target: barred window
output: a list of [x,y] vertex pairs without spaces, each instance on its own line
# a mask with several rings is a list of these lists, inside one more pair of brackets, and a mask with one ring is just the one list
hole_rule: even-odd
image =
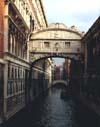
[[65,42],[65,47],[68,48],[70,47],[70,42]]
[[45,48],[49,48],[50,46],[50,42],[44,42],[44,46]]

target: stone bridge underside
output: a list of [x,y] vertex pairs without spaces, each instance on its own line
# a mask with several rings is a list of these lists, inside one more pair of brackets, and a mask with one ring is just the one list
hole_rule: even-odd
[[81,44],[82,33],[78,32],[76,28],[73,25],[71,28],[67,28],[64,24],[55,23],[57,24],[52,24],[45,29],[44,30],[40,30],[36,32],[34,32],[31,36],[29,44],[30,58],[31,62],[35,62],[34,61],[43,57],[55,56],[56,57],[69,57],[73,58],[73,57],[77,59],[77,55],[78,57],[81,53],[82,55],[83,50],[82,43]]

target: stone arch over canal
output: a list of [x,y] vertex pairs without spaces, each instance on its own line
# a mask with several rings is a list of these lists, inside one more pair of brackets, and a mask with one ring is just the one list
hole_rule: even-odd
[[[34,96],[38,96],[35,94],[39,93],[39,94],[45,90],[49,87],[50,87],[50,85],[46,86],[47,85],[44,85],[48,82],[46,78],[49,76],[45,76],[48,75],[46,71],[45,72],[46,61],[48,61],[48,60],[56,57],[61,58],[69,59],[75,61],[81,60],[80,59],[83,54],[83,48],[81,40],[82,36],[82,32],[81,34],[73,25],[71,28],[67,28],[64,24],[55,23],[57,24],[52,24],[50,25],[46,28],[42,30],[37,31],[31,34],[29,43],[30,61],[31,65],[30,69],[29,80],[30,82],[28,86],[28,92],[30,95],[29,91],[31,91],[32,101],[34,97]],[[42,70],[39,70],[39,72],[36,72],[38,68],[35,66],[38,65],[42,67]],[[34,78],[35,77],[37,77],[38,86],[35,79]],[[52,79],[52,77],[49,77],[50,78]],[[46,79],[46,83],[45,82]],[[39,91],[41,92],[38,92]]]

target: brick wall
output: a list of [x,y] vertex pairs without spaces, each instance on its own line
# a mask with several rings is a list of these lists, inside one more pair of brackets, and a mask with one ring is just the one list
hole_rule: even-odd
[[4,39],[4,0],[0,0],[0,55],[1,59],[3,57],[3,53]]

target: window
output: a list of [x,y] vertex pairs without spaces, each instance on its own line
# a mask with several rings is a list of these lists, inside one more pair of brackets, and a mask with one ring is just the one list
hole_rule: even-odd
[[12,66],[11,76],[12,80],[14,77],[14,68]]
[[10,66],[8,64],[8,80],[10,77]]
[[17,78],[17,68],[15,68],[15,78]]
[[49,48],[50,47],[50,43],[48,42],[44,42],[44,46],[45,48]]
[[70,47],[70,42],[65,42],[65,47],[68,48]]

